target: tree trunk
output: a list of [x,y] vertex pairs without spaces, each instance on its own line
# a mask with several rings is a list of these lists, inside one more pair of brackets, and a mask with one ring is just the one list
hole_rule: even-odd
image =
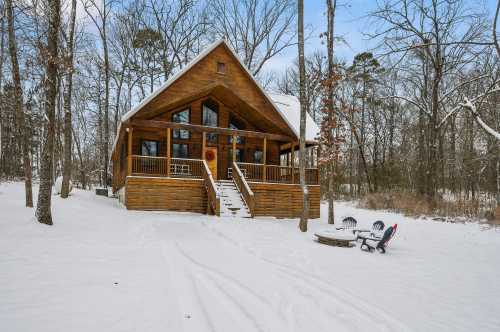
[[300,137],[299,141],[300,149],[299,170],[300,182],[303,194],[303,208],[300,220],[299,227],[302,232],[307,232],[307,226],[309,211],[309,195],[307,186],[305,180],[305,164],[306,148],[305,143],[306,121],[307,103],[306,105],[305,74],[304,43],[304,25],[303,27],[304,11],[303,0],[298,0],[298,42],[300,86],[299,90],[300,94]]
[[67,49],[68,53],[66,67],[67,65],[67,76],[66,92],[64,96],[64,161],[63,178],[61,192],[61,198],[67,198],[69,194],[69,185],[71,177],[72,163],[72,117],[71,104],[72,94],[73,72],[73,61],[74,35],[76,16],[76,7],[77,3],[76,0],[72,0],[71,15],[69,26],[68,44]]
[[[103,20],[103,24],[102,28],[103,32],[102,39],[104,55],[105,84],[105,92],[104,115],[104,174],[104,187],[107,188],[108,171],[109,155],[109,98],[110,90],[109,86],[110,80],[110,71],[109,60],[108,47],[106,33],[106,20]],[[103,5],[104,11],[106,11],[106,4]],[[104,13],[104,18],[107,18],[107,13]]]
[[[328,69],[328,115],[330,118],[330,123],[334,123],[335,112],[334,107],[334,88],[333,84],[334,66],[334,28],[336,4],[336,0],[327,0],[327,15],[328,19],[327,38]],[[327,166],[328,182],[328,224],[334,224],[334,183],[335,169],[334,160],[329,161]],[[337,151],[335,151],[336,155]]]
[[48,55],[46,73],[46,90],[45,113],[48,120],[46,140],[42,150],[41,163],[40,182],[37,207],[36,210],[36,216],[39,222],[48,225],[52,225],[51,206],[52,173],[55,126],[55,109],[57,86],[58,56],[58,34],[60,26],[60,0],[48,0],[49,12],[49,23],[47,39],[47,47]]
[[[5,40],[4,36],[5,34],[5,6],[0,7],[2,10],[0,16],[1,16],[0,37],[0,94],[2,93],[3,81],[3,66],[4,62]],[[3,106],[0,110],[0,177],[2,177],[5,173],[4,157],[3,140],[2,132],[4,120],[3,121],[4,115],[4,110]]]
[[33,207],[32,186],[32,173],[30,157],[30,151],[29,134],[26,125],[25,116],[23,108],[23,93],[21,83],[17,53],[17,48],[14,27],[14,20],[12,4],[12,0],[6,0],[6,5],[8,24],[9,46],[9,51],[11,59],[12,77],[14,82],[15,98],[15,105],[17,117],[17,126],[20,139],[22,147],[23,168],[25,184],[25,203],[27,207]]

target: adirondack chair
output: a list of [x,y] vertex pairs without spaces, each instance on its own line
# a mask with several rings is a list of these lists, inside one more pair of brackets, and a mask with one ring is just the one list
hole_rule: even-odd
[[377,249],[381,254],[386,252],[385,248],[387,247],[388,243],[392,238],[395,234],[397,230],[397,224],[395,224],[387,228],[383,235],[381,239],[367,237],[362,239],[363,241],[360,247],[361,250],[372,252]]
[[371,238],[381,239],[383,235],[382,232],[385,226],[384,222],[380,220],[378,220],[373,223],[372,228],[371,230],[362,230],[358,231],[358,239]]
[[353,217],[347,217],[342,220],[342,226],[337,228],[337,230],[353,230],[356,228],[357,222]]

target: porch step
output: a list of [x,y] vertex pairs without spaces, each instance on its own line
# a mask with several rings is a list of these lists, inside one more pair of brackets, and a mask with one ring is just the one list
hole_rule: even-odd
[[221,205],[220,210],[220,217],[232,217],[251,218],[251,215],[240,193],[235,185],[232,181],[226,181],[217,181],[216,185],[217,185],[220,196]]

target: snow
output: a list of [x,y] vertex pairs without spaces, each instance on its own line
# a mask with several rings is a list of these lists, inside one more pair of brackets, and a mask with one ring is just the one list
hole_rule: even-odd
[[386,254],[368,253],[355,248],[337,248],[314,242],[314,232],[334,227],[326,223],[326,206],[322,206],[322,219],[310,222],[308,234],[299,232],[297,220],[221,218],[187,213],[127,211],[114,199],[75,189],[69,199],[53,198],[54,227],[35,223],[33,209],[24,208],[23,183],[0,183],[0,324],[3,331],[235,331],[450,331],[500,331],[500,284],[497,279],[500,274],[500,230],[476,223],[456,224],[414,219],[391,213],[359,209],[348,203],[337,203],[336,221],[350,215],[357,219],[359,227],[371,228],[371,222],[381,219],[388,225],[398,223],[398,232],[390,243]]
[[[287,121],[297,136],[298,138],[300,135],[300,102],[297,97],[290,95],[286,95],[267,92],[269,96],[274,102],[281,114]],[[319,128],[309,113],[306,113],[306,142],[315,142],[320,132]]]
[[356,236],[354,235],[352,231],[348,230],[345,231],[332,229],[324,229],[326,230],[321,230],[317,232],[315,232],[315,235],[322,237],[333,239],[340,240],[352,241],[356,239]]

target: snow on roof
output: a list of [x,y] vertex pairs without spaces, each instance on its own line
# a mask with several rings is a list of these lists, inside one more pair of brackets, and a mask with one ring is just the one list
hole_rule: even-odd
[[[187,64],[185,67],[180,70],[129,111],[122,116],[113,145],[112,151],[115,150],[121,128],[121,124],[129,119],[176,81],[180,77],[221,44],[225,44],[244,69],[247,71],[252,80],[271,103],[279,112],[283,119],[293,131],[298,139],[300,132],[300,103],[296,97],[288,95],[283,95],[266,92],[256,80],[252,74],[237,55],[227,43],[224,39],[219,39],[207,47]],[[309,114],[307,114],[306,129],[306,142],[314,142],[319,132],[319,128]]]
[[[300,130],[300,102],[297,97],[291,95],[275,94],[277,93],[267,92],[267,94],[271,99],[281,114],[283,118],[285,118],[293,131],[299,138]],[[316,139],[319,135],[320,130],[318,126],[308,112],[306,115],[306,141],[311,142],[316,141]]]

